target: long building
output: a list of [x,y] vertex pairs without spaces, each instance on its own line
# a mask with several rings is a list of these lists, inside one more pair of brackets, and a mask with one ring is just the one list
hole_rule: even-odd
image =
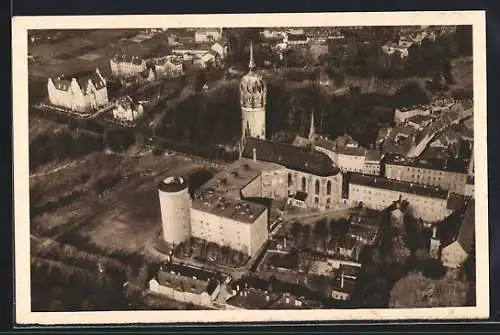
[[136,56],[132,56],[123,54],[119,55],[118,54],[110,59],[110,64],[111,72],[113,76],[119,78],[123,78],[137,75],[143,72],[145,72],[147,67],[146,60],[142,58]]
[[448,191],[438,187],[417,184],[389,179],[382,177],[370,176],[359,174],[351,174],[349,177],[348,196],[349,202],[354,206],[360,203],[370,208],[381,210],[388,207],[395,202],[399,200],[406,200],[410,205],[412,211],[415,216],[427,222],[435,222],[440,221],[447,217],[453,211],[448,206]]
[[385,165],[385,177],[391,179],[425,185],[433,186],[437,186],[455,193],[461,194],[465,194],[465,189],[467,181],[467,176],[468,162],[463,160],[453,159],[415,159],[407,158],[397,155],[391,155],[386,158]]

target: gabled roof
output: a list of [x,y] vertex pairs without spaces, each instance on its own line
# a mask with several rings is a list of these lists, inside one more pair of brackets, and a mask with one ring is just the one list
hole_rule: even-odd
[[268,162],[279,164],[293,170],[304,172],[319,176],[330,176],[337,175],[340,171],[333,163],[327,155],[316,151],[312,151],[291,145],[253,138],[248,138],[243,151],[243,157],[249,158],[253,158],[253,148],[256,152],[256,159]]

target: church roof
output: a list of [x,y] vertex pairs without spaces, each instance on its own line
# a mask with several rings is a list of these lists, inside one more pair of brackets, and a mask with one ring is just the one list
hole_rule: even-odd
[[291,145],[253,138],[248,138],[245,145],[242,156],[248,158],[253,158],[253,148],[256,152],[256,159],[281,165],[293,170],[304,172],[320,176],[330,176],[338,174],[339,170],[327,155],[323,153],[309,150]]

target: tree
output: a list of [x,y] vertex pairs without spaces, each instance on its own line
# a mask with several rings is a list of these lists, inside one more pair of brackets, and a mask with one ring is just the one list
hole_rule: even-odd
[[328,222],[326,218],[322,218],[324,219],[319,220],[314,227],[314,229],[313,233],[316,239],[322,241],[323,243],[323,250],[326,251],[326,242],[328,239]]
[[393,287],[390,294],[389,307],[394,308],[411,308],[434,307],[448,307],[465,306],[469,289],[468,284],[446,277],[436,280],[425,277],[421,272],[412,271],[405,277],[399,280]]
[[297,221],[292,222],[291,233],[294,239],[294,242],[297,244],[301,235],[303,231],[303,228],[301,223]]
[[107,128],[104,134],[104,140],[106,144],[112,151],[119,152],[123,152],[127,150],[130,146],[134,144],[135,140],[134,134],[131,130],[115,126],[110,126],[112,127]]

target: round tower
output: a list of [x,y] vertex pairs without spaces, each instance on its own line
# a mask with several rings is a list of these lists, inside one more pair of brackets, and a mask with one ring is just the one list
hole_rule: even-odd
[[249,71],[242,79],[240,85],[240,103],[242,110],[242,138],[251,137],[266,139],[266,120],[267,86],[261,75],[254,72],[255,64],[253,56],[253,47],[251,43],[250,48],[250,54]]
[[186,180],[181,177],[168,177],[161,182],[158,188],[162,222],[163,237],[166,242],[172,244],[178,244],[189,239],[191,234],[190,210],[191,206],[191,201]]

